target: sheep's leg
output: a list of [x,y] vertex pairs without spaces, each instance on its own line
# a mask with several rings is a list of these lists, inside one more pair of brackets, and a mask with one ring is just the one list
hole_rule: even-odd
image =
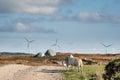
[[83,72],[83,66],[79,66],[81,67],[81,72]]
[[67,66],[65,68],[67,72],[69,69],[69,65],[65,65]]
[[80,72],[80,66],[78,66],[78,72]]
[[82,74],[83,68],[80,66],[78,66],[78,72],[81,72]]
[[72,70],[76,69],[75,68],[75,66],[72,66]]
[[64,65],[64,69],[67,70],[67,65],[66,64],[62,64]]
[[64,66],[64,70],[67,70],[67,66]]

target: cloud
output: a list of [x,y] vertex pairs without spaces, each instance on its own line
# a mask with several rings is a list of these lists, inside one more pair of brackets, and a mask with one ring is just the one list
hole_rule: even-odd
[[61,16],[63,15],[59,16],[55,16],[51,18],[51,21],[71,21],[85,23],[107,23],[116,24],[120,24],[120,15],[116,15],[102,14],[96,12],[96,13],[82,12],[78,13],[77,15],[69,16]]
[[61,6],[65,4],[72,4],[73,2],[73,0],[33,0],[35,1],[31,0],[0,0],[0,13],[25,13],[38,14],[49,15],[55,13],[59,8]]
[[44,16],[37,16],[37,19],[36,16],[30,17],[31,16],[24,18],[20,18],[17,20],[24,23],[25,21],[26,23],[29,22],[27,23],[33,22],[31,23],[35,22],[48,21],[71,21],[85,23],[105,23],[116,24],[120,24],[120,15],[116,15],[102,14],[96,12],[94,13],[85,12],[81,12],[76,15],[68,16],[70,15],[66,15],[62,16],[64,15],[50,16],[49,18]]
[[20,32],[30,32],[43,33],[58,33],[53,29],[49,29],[51,28],[46,29],[48,28],[39,27],[35,26],[37,27],[33,26],[29,25],[30,24],[26,24],[19,22],[18,22],[15,27],[15,31]]
[[[9,18],[11,21],[9,22],[14,23],[21,22],[22,23],[29,24],[32,23],[30,24],[34,23],[38,23],[36,22],[42,23],[40,22],[47,21],[48,20],[48,16],[43,16],[35,14],[31,14],[33,15],[29,14],[25,15],[19,14],[17,15],[8,16],[6,19],[8,20]],[[18,17],[15,17],[16,16]],[[13,19],[11,19],[11,18],[12,18]]]
[[19,31],[23,32],[29,30],[28,26],[24,25],[24,24],[19,22],[19,23],[16,24],[16,30]]
[[77,17],[78,17],[78,20],[85,22],[90,22],[88,21],[93,22],[95,21],[96,22],[101,21],[104,17],[105,16],[98,14],[100,13],[92,13],[83,12],[79,13]]
[[120,15],[115,15],[101,14],[96,12],[96,13],[82,12],[81,11],[78,15],[73,17],[73,20],[80,21],[78,22],[92,23],[116,23],[120,24]]
[[8,25],[4,26],[0,26],[0,32],[22,32],[35,33],[47,33],[51,34],[58,33],[53,29],[49,28],[45,28],[36,26],[37,27],[33,26],[29,25],[30,24],[26,24],[19,22],[14,25],[9,25],[9,27],[6,26]]
[[56,16],[54,17],[53,17],[49,20],[52,21],[62,21],[66,19],[68,20],[68,18],[64,16]]

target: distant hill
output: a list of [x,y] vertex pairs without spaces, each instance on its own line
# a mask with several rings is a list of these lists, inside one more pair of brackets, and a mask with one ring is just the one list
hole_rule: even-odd
[[31,55],[31,53],[27,53],[17,52],[0,52],[0,55]]

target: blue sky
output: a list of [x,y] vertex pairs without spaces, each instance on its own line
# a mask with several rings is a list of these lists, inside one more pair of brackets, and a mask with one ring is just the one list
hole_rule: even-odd
[[[28,52],[27,45],[27,43],[24,38],[26,37],[29,40],[36,40],[30,44],[30,51],[31,53],[44,52],[48,49],[52,49],[59,52],[65,52],[86,53],[105,53],[105,47],[100,44],[101,43],[105,44],[106,45],[113,44],[112,46],[108,48],[108,52],[111,53],[119,53],[120,51],[120,20],[120,1],[118,0],[89,0],[91,1],[85,0],[33,0],[35,1],[27,0],[19,0],[21,1],[13,0],[0,0],[0,52],[4,51],[15,52]],[[59,48],[51,45],[55,44],[56,39],[59,40],[57,44],[61,47]]]

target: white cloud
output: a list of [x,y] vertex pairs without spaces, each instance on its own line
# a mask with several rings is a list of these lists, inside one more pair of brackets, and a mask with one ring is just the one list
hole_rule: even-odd
[[29,30],[28,26],[22,23],[18,22],[16,25],[16,30],[21,32],[25,32],[25,31]]
[[34,25],[28,24],[21,22],[16,22],[15,24],[11,25],[12,24],[1,26],[0,27],[0,32],[21,32],[19,33],[23,32],[27,33],[25,32],[30,33],[39,33],[52,34],[57,34],[58,32],[52,28],[44,27],[46,26],[43,27]]
[[65,19],[65,17],[63,16],[55,16],[54,18],[53,16],[51,20],[56,21],[60,21]]
[[62,4],[67,3],[69,4],[72,0],[0,0],[0,12],[4,12],[9,13],[9,12],[14,13],[25,13],[40,14],[47,15],[55,13],[59,8]]
[[16,24],[16,25],[14,29],[15,32],[31,32],[44,33],[57,33],[54,29],[46,28],[35,26],[31,26],[30,24],[26,24],[19,22],[17,23]]
[[98,21],[102,20],[104,18],[98,13],[91,13],[85,12],[81,12],[81,14],[80,12],[78,16],[80,20],[81,19],[83,21],[93,20]]
[[120,16],[115,16],[114,18],[113,16],[113,21],[117,22],[115,23],[120,23]]
[[37,13],[40,14],[38,13],[46,15],[52,14],[57,11],[58,8],[54,7],[31,7],[33,8],[29,8],[25,10],[24,10],[27,14],[27,12],[35,14]]
[[51,17],[51,20],[54,21],[73,21],[78,22],[91,23],[105,23],[116,24],[120,24],[120,15],[116,15],[102,14],[96,12],[96,13],[82,12],[78,13],[77,15],[69,16],[68,15],[64,16],[63,15]]
[[96,12],[96,13],[82,12],[80,12],[80,13],[72,19],[82,22],[91,23],[91,22],[96,23],[118,23],[119,25],[120,21],[120,15],[113,15],[105,14],[101,14]]

